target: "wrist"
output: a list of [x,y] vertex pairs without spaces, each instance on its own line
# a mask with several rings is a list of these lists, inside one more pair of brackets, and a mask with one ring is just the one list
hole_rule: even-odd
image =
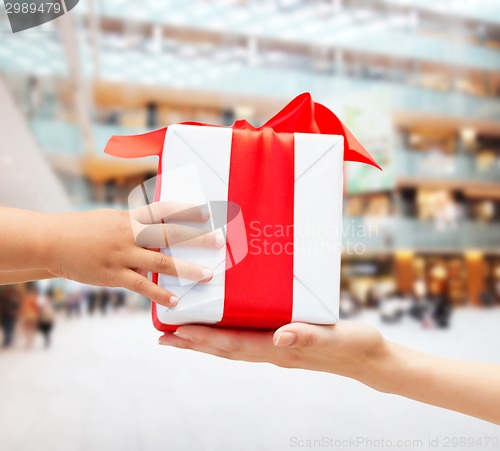
[[58,217],[61,215],[45,214],[41,214],[37,228],[39,232],[34,249],[34,258],[37,263],[37,267],[54,273],[58,257],[57,256],[58,243],[61,237],[61,233],[58,229]]
[[405,360],[401,357],[400,346],[384,339],[378,349],[366,358],[361,374],[356,379],[365,384],[379,391],[389,393],[394,393],[394,384],[401,375],[405,365]]
[[373,388],[384,393],[399,394],[405,393],[412,384],[419,382],[424,382],[430,376],[427,374],[424,355],[414,350],[410,349],[389,341],[384,341],[384,345],[378,354],[370,363],[367,368],[364,379],[360,381]]

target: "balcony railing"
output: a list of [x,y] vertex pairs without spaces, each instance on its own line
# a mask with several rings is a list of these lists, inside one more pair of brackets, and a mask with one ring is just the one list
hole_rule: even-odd
[[49,154],[56,154],[68,156],[82,156],[84,151],[83,142],[83,136],[79,127],[75,124],[56,120],[44,119],[35,119],[30,122],[31,128],[36,139],[40,147]]
[[[420,152],[408,150],[395,150],[394,168],[393,172],[395,179],[403,177],[425,179],[465,180],[483,182],[500,182],[500,159],[487,168],[481,168],[477,159],[466,155],[448,155],[432,152]],[[50,154],[82,156],[84,151],[82,133],[76,124],[50,119],[36,119],[31,121],[31,127],[36,138],[43,150]],[[146,130],[137,128],[126,128],[114,125],[94,124],[92,129],[96,153],[101,156],[108,138],[113,135],[125,135],[141,133]]]
[[397,176],[424,179],[469,180],[484,182],[496,182],[500,183],[500,158],[486,167],[481,167],[478,159],[467,155],[449,155],[433,152],[420,152],[408,150],[396,151],[396,156],[395,160]]
[[[303,1],[298,7],[287,8],[279,2],[245,2],[246,6],[240,2],[215,1],[211,2],[187,2],[183,0],[173,0],[161,2],[150,0],[142,2],[140,12],[126,0],[99,2],[98,14],[126,21],[137,20],[176,27],[185,27],[224,35],[228,34],[264,40],[268,39],[309,46],[334,46],[350,50],[381,54],[395,58],[413,58],[420,60],[492,70],[498,70],[500,66],[500,55],[492,49],[464,43],[456,44],[452,42],[418,34],[418,24],[409,18],[401,23],[401,18],[395,23],[390,19],[390,12],[367,8],[320,11],[316,3]],[[363,20],[359,20],[358,14],[363,14]],[[80,9],[79,13],[85,13],[85,9]]]
[[500,223],[487,223],[470,220],[464,220],[453,223],[441,223],[433,221],[424,221],[410,218],[392,217],[388,218],[366,217],[362,218],[344,217],[343,224],[343,244],[344,252],[351,255],[360,255],[366,252],[405,250],[430,251],[461,251],[472,249],[494,251],[500,251]]
[[[81,130],[76,124],[53,119],[35,119],[30,122],[31,128],[36,139],[42,149],[49,154],[69,156],[84,156],[83,136]],[[131,135],[145,132],[147,130],[135,128],[126,128],[112,125],[98,124],[92,125],[92,134],[94,141],[94,148],[96,153],[104,157],[107,156],[103,153],[107,140],[113,135]]]
[[384,108],[390,111],[410,111],[424,114],[466,118],[471,117],[478,120],[500,121],[500,100],[492,98],[480,97],[451,92],[439,92],[382,80],[370,80],[354,79],[311,71],[285,68],[250,65],[243,61],[214,61],[207,57],[201,58],[186,58],[179,55],[169,54],[150,55],[137,51],[121,51],[106,49],[101,51],[102,71],[103,78],[115,81],[163,86],[201,91],[209,91],[288,99],[295,97],[300,92],[310,91],[316,99],[330,106],[353,103],[353,97],[359,100],[364,98],[367,103],[376,94],[378,105],[367,104],[367,108]]
[[[381,108],[389,114],[393,111],[406,111],[424,114],[500,122],[500,99],[481,97],[453,92],[439,92],[386,80],[356,79],[316,71],[312,68],[301,65],[291,67],[283,66],[252,65],[244,58],[234,59],[230,57],[215,61],[211,56],[187,56],[169,52],[155,53],[145,50],[136,50],[100,48],[101,80],[188,90],[217,92],[221,93],[286,99],[291,99],[301,92],[310,91],[316,99],[334,108],[339,105],[366,102],[376,97],[367,108]],[[52,36],[36,35],[36,42],[30,34],[25,37],[16,35],[17,39],[6,39],[0,47],[0,70],[8,73],[45,76],[64,76],[66,69],[60,42]],[[91,56],[85,58],[84,71],[87,77],[92,77]],[[89,56],[89,48],[83,48],[83,54]]]

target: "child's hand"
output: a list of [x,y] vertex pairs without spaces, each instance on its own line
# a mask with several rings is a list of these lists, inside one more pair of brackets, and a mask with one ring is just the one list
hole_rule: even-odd
[[224,245],[225,239],[214,232],[201,234],[198,229],[167,223],[174,216],[177,221],[206,222],[209,218],[209,212],[202,207],[195,207],[172,203],[156,203],[130,213],[126,211],[103,210],[48,216],[51,230],[49,243],[45,250],[48,257],[45,269],[57,277],[62,277],[93,285],[127,288],[151,299],[159,304],[171,307],[177,304],[178,300],[175,294],[165,290],[147,279],[147,272],[154,272],[172,275],[199,281],[209,281],[213,275],[211,269],[179,260],[156,251],[158,248],[181,242],[187,245],[220,248]]

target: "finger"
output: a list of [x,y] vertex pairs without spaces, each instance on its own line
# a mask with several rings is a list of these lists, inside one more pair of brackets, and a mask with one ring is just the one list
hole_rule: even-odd
[[210,217],[210,213],[208,205],[197,205],[174,202],[155,202],[132,211],[131,212],[132,217],[143,224],[156,224],[161,222],[176,221],[206,222]]
[[170,346],[175,347],[181,349],[188,349],[199,352],[212,355],[219,357],[229,358],[229,354],[227,352],[214,348],[194,343],[193,341],[183,339],[177,336],[172,333],[168,333],[159,338],[158,343],[163,346]]
[[144,226],[136,229],[136,243],[143,248],[160,247],[164,248],[169,246],[176,245],[190,246],[212,248],[221,248],[225,243],[225,238],[221,231],[210,231],[205,229],[174,224],[153,224]]
[[124,288],[128,289],[146,297],[159,304],[168,307],[174,307],[178,304],[179,300],[174,294],[160,287],[143,276],[132,270],[127,270],[122,273],[118,279],[118,284]]
[[253,362],[261,362],[265,361],[262,355],[257,355],[238,353],[233,353],[219,349],[199,344],[189,340],[182,339],[171,333],[170,334],[166,334],[159,339],[159,344],[163,346],[170,346],[182,349],[186,349],[211,355],[222,358],[233,360]]
[[267,354],[270,352],[274,352],[272,338],[272,332],[260,332],[217,328],[202,326],[187,325],[179,327],[174,333],[177,337],[191,341],[197,344],[214,348],[235,354]]
[[307,347],[324,346],[332,341],[332,326],[322,326],[296,322],[286,325],[280,328],[274,333],[273,340],[275,346],[280,347],[307,348]]
[[131,255],[131,266],[140,270],[145,270],[149,272],[171,275],[176,277],[196,281],[207,282],[213,278],[213,270],[207,267],[195,264],[179,259],[170,256],[165,254],[144,249],[139,249]]

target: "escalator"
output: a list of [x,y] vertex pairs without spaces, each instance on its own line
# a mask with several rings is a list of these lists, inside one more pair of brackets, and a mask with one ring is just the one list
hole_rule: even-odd
[[26,121],[10,94],[5,82],[0,76],[0,205],[54,213],[71,211],[73,208],[67,194],[34,138]]

